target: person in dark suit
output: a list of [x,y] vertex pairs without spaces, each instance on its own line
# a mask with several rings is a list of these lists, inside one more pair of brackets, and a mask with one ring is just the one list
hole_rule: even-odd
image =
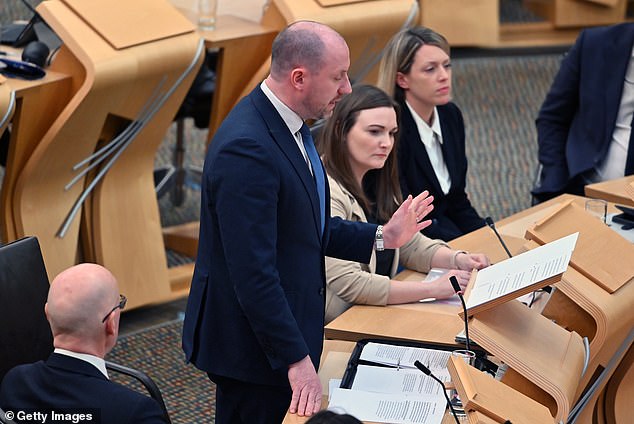
[[422,232],[429,237],[448,241],[484,226],[484,222],[470,202],[466,190],[467,161],[465,147],[465,131],[463,118],[459,108],[451,101],[451,65],[449,44],[443,36],[424,26],[399,31],[389,42],[380,65],[378,86],[394,98],[401,106],[400,146],[398,152],[401,188],[404,196],[427,189],[434,198],[434,210],[429,216],[433,223]]
[[323,344],[325,285],[325,255],[368,263],[374,246],[389,248],[402,245],[430,221],[421,221],[430,208],[427,194],[407,199],[385,226],[349,222],[330,217],[328,188],[324,170],[303,120],[328,117],[337,102],[352,90],[348,79],[349,53],[344,39],[330,27],[313,22],[299,21],[284,29],[273,42],[270,75],[235,107],[221,125],[210,144],[203,171],[199,248],[186,311],[183,333],[183,347],[187,360],[206,372],[216,384],[216,423],[280,423],[287,411],[301,415],[311,415],[320,409],[322,397],[321,385],[316,373]]
[[575,43],[563,59],[561,65],[536,119],[538,138],[538,158],[542,168],[538,183],[532,192],[537,201],[543,201],[563,193],[583,195],[585,184],[622,177],[634,173],[634,154],[628,155],[632,145],[630,136],[634,109],[634,67],[632,58],[634,41],[634,23],[625,23],[612,26],[591,28],[581,32]]
[[80,264],[63,271],[51,283],[45,311],[52,330],[55,349],[47,360],[15,367],[6,374],[0,387],[0,406],[6,411],[30,410],[48,414],[48,422],[52,421],[52,411],[58,413],[95,414],[89,422],[98,422],[106,424],[166,423],[165,417],[158,403],[149,397],[109,380],[103,357],[114,347],[117,340],[120,312],[125,305],[125,297],[119,296],[116,279],[107,269],[95,264]]

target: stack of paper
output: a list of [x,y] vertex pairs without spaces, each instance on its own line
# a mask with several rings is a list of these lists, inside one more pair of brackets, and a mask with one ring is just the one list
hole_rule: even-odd
[[359,359],[362,363],[375,365],[358,365],[351,389],[335,389],[331,394],[329,407],[341,409],[364,421],[398,423],[412,423],[437,424],[441,422],[445,412],[446,402],[443,392],[444,388],[431,378],[424,374],[414,366],[414,361],[418,360],[429,368],[441,381],[449,381],[450,377],[446,365],[451,352],[446,351],[376,343],[368,343],[364,348]]

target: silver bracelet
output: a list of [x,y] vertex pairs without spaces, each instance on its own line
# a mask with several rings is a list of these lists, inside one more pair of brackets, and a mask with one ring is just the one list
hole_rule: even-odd
[[457,267],[456,260],[458,255],[461,254],[468,254],[468,252],[463,250],[458,250],[457,252],[456,250],[452,256],[450,263],[450,268],[453,269],[460,269]]

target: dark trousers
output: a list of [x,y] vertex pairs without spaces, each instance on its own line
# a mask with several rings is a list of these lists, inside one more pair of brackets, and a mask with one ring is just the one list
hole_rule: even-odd
[[209,373],[209,377],[216,385],[216,405],[215,424],[277,424],[282,422],[290,404],[292,393],[290,387],[286,387],[263,385],[245,382],[215,375]]

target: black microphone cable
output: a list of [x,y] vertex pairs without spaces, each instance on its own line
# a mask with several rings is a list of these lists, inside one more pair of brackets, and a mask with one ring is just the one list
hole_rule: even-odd
[[451,283],[454,290],[459,297],[463,308],[464,317],[465,337],[466,350],[470,350],[470,342],[468,328],[468,318],[466,305],[462,294],[462,290],[460,286],[456,277],[452,275],[449,279]]
[[444,383],[438,378],[432,374],[430,370],[418,360],[415,360],[414,365],[421,371],[426,375],[430,377],[439,383],[443,387],[442,391],[446,399],[447,403],[454,418],[457,424],[461,424],[459,420],[456,412],[452,405],[448,395],[445,389]]
[[508,256],[511,259],[512,255],[509,250],[505,243],[498,232],[495,226],[495,224],[493,220],[490,216],[488,216],[484,219],[486,224],[490,227],[498,239]]

